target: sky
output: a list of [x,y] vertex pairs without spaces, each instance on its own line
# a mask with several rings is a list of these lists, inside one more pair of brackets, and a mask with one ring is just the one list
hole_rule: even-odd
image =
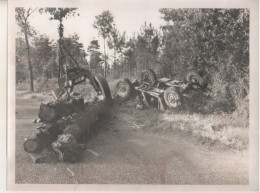
[[[157,5],[141,4],[132,3],[129,1],[113,3],[109,3],[105,4],[97,1],[88,1],[88,3],[82,4],[74,6],[78,8],[77,12],[80,16],[71,17],[64,21],[64,36],[73,35],[75,32],[80,37],[80,41],[84,46],[85,51],[91,40],[95,39],[99,39],[101,45],[103,45],[103,41],[98,35],[98,31],[93,26],[95,20],[95,16],[99,15],[105,10],[109,10],[114,17],[114,21],[116,25],[120,32],[125,32],[128,37],[139,31],[141,26],[146,22],[149,23],[151,22],[154,27],[158,29],[160,25],[164,21],[160,19],[159,8],[161,8]],[[50,20],[50,15],[46,14],[41,14],[35,11],[29,20],[32,27],[33,27],[41,34],[45,34],[51,39],[57,40],[58,36],[58,32],[57,29],[58,25],[58,21],[54,20]]]

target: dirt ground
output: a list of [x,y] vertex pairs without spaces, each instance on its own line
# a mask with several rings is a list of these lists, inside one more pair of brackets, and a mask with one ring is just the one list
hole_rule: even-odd
[[[219,140],[214,140],[209,136],[203,136],[199,137],[197,132],[192,132],[186,128],[184,124],[177,124],[180,117],[194,121],[200,115],[183,115],[161,114],[157,111],[152,109],[146,110],[136,110],[134,102],[123,105],[115,105],[109,110],[110,116],[98,124],[99,131],[92,136],[88,141],[86,150],[82,152],[82,156],[79,162],[72,164],[66,163],[62,163],[55,159],[56,154],[50,151],[44,152],[52,158],[43,163],[37,164],[32,163],[30,156],[24,151],[23,146],[24,138],[31,134],[33,130],[38,126],[31,122],[36,117],[40,103],[37,97],[27,98],[18,93],[16,103],[16,183],[21,184],[72,184],[76,183],[83,184],[186,184],[193,185],[197,184],[220,185],[248,184],[249,180],[248,148],[246,146],[247,142],[242,142],[243,148],[235,148],[231,145],[223,143]],[[198,132],[200,126],[200,125],[190,122]]]

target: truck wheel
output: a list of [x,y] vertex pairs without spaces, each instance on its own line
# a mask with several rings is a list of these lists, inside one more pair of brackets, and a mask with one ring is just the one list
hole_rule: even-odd
[[206,85],[205,84],[204,80],[198,73],[194,72],[191,72],[187,74],[186,79],[188,82],[193,82],[198,84],[202,86]]
[[117,95],[125,99],[129,98],[132,93],[133,88],[132,85],[131,81],[127,78],[122,78],[124,79],[119,80],[117,84],[116,83],[116,87]]
[[164,93],[164,100],[167,106],[171,109],[173,109],[179,107],[181,104],[181,97],[177,90],[175,89],[176,88],[170,87],[166,89]]
[[102,94],[104,98],[104,100],[106,104],[110,104],[112,101],[112,99],[110,89],[108,84],[105,78],[101,75],[95,75],[94,77],[94,81],[95,81],[98,87],[99,92],[102,92],[99,94]]
[[147,69],[149,70],[144,70],[141,74],[141,82],[145,82],[151,84],[149,85],[153,85],[157,80],[156,74],[155,73],[152,69]]

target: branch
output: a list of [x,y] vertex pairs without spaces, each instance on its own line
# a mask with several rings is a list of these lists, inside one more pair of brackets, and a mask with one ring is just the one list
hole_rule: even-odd
[[[36,8],[33,10],[30,8],[27,11],[26,21],[29,16],[30,16],[33,12],[37,10],[37,8]],[[32,10],[32,11],[31,10]],[[30,12],[31,11],[31,12]]]
[[28,17],[34,12],[38,9],[36,7],[35,9],[30,12],[32,13],[29,13]]
[[24,13],[20,16],[23,18],[22,22],[26,23],[27,18],[25,16],[25,12],[22,12]]

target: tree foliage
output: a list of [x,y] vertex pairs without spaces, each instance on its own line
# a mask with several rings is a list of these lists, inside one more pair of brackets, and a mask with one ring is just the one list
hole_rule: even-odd
[[163,33],[163,55],[161,60],[167,63],[168,70],[163,72],[168,76],[185,74],[189,70],[194,70],[198,71],[207,78],[213,95],[216,100],[227,100],[229,105],[233,103],[238,109],[242,101],[246,100],[249,90],[249,9],[160,9],[161,16],[166,21],[165,25],[161,26]]
[[27,60],[30,77],[30,89],[33,93],[34,89],[33,79],[33,68],[31,62],[30,46],[29,42],[29,38],[33,36],[35,32],[32,27],[31,27],[29,22],[29,18],[36,9],[34,9],[34,10],[30,8],[26,9],[25,8],[17,7],[15,10],[15,15],[16,21],[18,25],[20,28],[21,33],[24,35],[26,45],[27,55]]
[[29,72],[26,65],[27,63],[26,50],[26,46],[25,41],[21,38],[17,38],[16,41],[16,83],[20,83],[21,82],[26,81],[26,80],[29,76]]
[[[45,35],[37,35],[32,39],[30,48],[31,52],[31,59],[33,66],[33,72],[36,78],[43,78],[44,80],[53,78],[57,77],[58,73],[59,56],[57,50],[59,46],[59,42],[57,41],[55,42]],[[79,42],[79,38],[77,34],[72,35],[67,38],[64,38],[64,44],[67,50],[76,60],[82,67],[86,67],[88,65],[86,57],[87,55],[83,48],[83,44]],[[16,76],[17,81],[23,81],[27,79],[29,73],[25,69],[25,65],[27,62],[26,55],[26,46],[25,41],[21,38],[16,38],[16,64],[17,78]],[[68,55],[65,55],[65,62],[70,66],[75,66],[74,62],[71,59]]]
[[103,37],[104,43],[104,54],[103,58],[104,64],[104,76],[106,77],[107,70],[108,64],[107,65],[108,61],[107,62],[108,56],[106,54],[106,38],[109,37],[110,34],[112,30],[113,26],[114,18],[112,14],[107,10],[108,11],[104,11],[99,15],[95,17],[94,25],[93,25],[98,31],[100,36],[101,35]]
[[32,37],[36,33],[32,26],[31,26],[29,22],[29,18],[33,13],[36,9],[32,9],[30,8],[26,9],[21,7],[17,7],[15,10],[16,14],[15,13],[15,18],[17,23],[20,28],[20,32],[23,34],[25,34],[26,33],[28,37]]
[[40,14],[41,13],[48,13],[51,15],[50,20],[58,20],[59,22],[58,32],[59,34],[59,68],[58,79],[60,79],[63,73],[63,66],[65,62],[65,58],[63,48],[63,43],[64,29],[63,20],[76,15],[77,14],[78,16],[80,15],[76,12],[77,8],[43,8],[39,9]]
[[98,30],[100,36],[101,35],[105,40],[108,37],[113,27],[114,18],[112,14],[107,10],[108,11],[104,11],[99,15],[95,17],[95,21],[93,26]]
[[[88,64],[86,59],[87,53],[85,52],[83,44],[80,42],[79,41],[79,35],[78,37],[77,33],[66,38],[64,38],[64,46],[71,56],[73,56],[73,57],[81,67],[86,67]],[[71,57],[67,54],[65,54],[65,61],[66,63],[69,67],[77,65],[73,62],[73,61]]]
[[117,56],[121,54],[122,54],[123,47],[125,46],[125,41],[126,37],[125,31],[122,35],[116,27],[115,25],[114,25],[110,33],[109,39],[108,42],[108,47],[113,50],[113,72],[114,76],[118,76],[117,69],[119,61],[118,60]]
[[136,40],[135,45],[136,43],[136,48],[134,53],[135,55],[137,65],[137,69],[135,69],[139,72],[143,70],[144,69],[152,68],[157,71],[157,64],[156,62],[158,58],[160,41],[159,38],[159,34],[157,30],[153,27],[151,23],[148,25],[145,23],[141,28]]
[[36,37],[35,37],[32,43],[33,43],[32,52],[33,54],[32,59],[34,66],[34,74],[38,77],[42,76],[47,78],[47,79],[56,77],[57,75],[57,65],[55,60],[57,56],[56,55],[56,51],[55,53],[56,48],[52,41],[45,35],[40,35]]
[[95,39],[91,41],[89,45],[87,50],[90,55],[89,60],[89,65],[91,70],[96,70],[94,71],[100,72],[101,70],[101,64],[102,58],[101,60],[100,46],[98,40],[95,40]]

